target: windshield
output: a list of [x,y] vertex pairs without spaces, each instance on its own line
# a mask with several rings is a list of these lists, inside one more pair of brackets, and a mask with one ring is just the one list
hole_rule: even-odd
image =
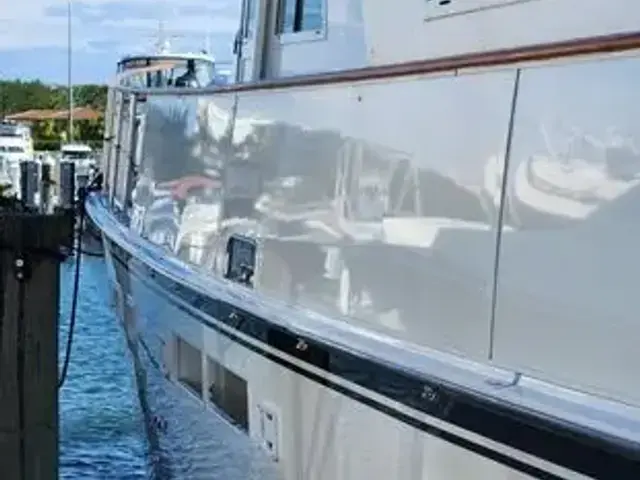
[[[173,76],[176,80],[176,86],[186,86],[191,82],[198,86],[206,86],[213,82],[215,78],[215,66],[209,62],[195,60],[191,62],[183,62],[177,65],[173,70]],[[184,85],[181,85],[179,79],[183,79]]]
[[119,72],[123,75],[120,83],[133,87],[145,87],[164,88],[172,86],[206,86],[215,81],[216,75],[215,65],[209,60],[195,58],[190,60],[182,58],[155,58],[130,60],[120,65]]

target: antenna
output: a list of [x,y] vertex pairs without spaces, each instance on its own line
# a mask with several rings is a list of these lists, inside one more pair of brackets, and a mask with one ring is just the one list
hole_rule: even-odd
[[67,142],[73,142],[73,124],[74,120],[73,116],[74,102],[72,76],[72,57],[73,53],[72,46],[72,0],[67,0],[67,56],[68,96],[68,123]]
[[159,53],[167,53],[170,48],[169,40],[166,37],[165,26],[165,22],[162,18],[158,22],[158,28],[156,44],[156,51]]
[[210,34],[211,33],[207,32],[205,38],[205,49],[204,53],[206,54],[210,54]]
[[180,38],[184,35],[167,35],[165,25],[165,19],[159,19],[157,31],[155,35],[149,35],[147,36],[155,39],[154,45],[155,49],[155,53],[161,54],[165,54],[170,53],[171,49],[170,39]]

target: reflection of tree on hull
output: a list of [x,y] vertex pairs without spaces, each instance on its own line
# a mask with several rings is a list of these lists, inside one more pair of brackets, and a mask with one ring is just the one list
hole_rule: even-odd
[[186,205],[202,196],[202,192],[209,188],[214,180],[211,176],[217,174],[216,169],[206,168],[210,166],[216,167],[220,160],[217,156],[218,150],[216,140],[209,135],[206,128],[207,118],[198,116],[199,123],[195,133],[190,136],[188,131],[189,123],[194,114],[189,104],[182,101],[174,101],[164,109],[162,104],[150,104],[147,111],[141,179],[146,177],[148,183],[145,187],[139,179],[136,189],[146,193],[136,196],[135,205],[142,213],[143,232],[146,237],[173,249],[180,236],[181,221]]
[[[287,300],[293,300],[302,296],[312,301],[314,297],[333,297],[339,310],[350,312],[350,301],[367,295],[375,300],[374,310],[402,309],[415,301],[415,286],[430,267],[431,255],[418,245],[394,244],[394,239],[384,237],[384,229],[395,228],[402,220],[424,222],[427,217],[455,218],[486,226],[487,214],[478,195],[431,171],[410,168],[412,161],[404,156],[386,152],[358,141],[345,139],[331,132],[316,135],[287,125],[261,124],[246,136],[246,143],[235,146],[237,155],[253,165],[268,165],[271,170],[260,169],[262,177],[259,197],[253,205],[253,196],[247,196],[237,205],[243,205],[236,217],[252,218],[260,225],[262,264],[258,274],[260,286]],[[391,293],[388,287],[389,278],[400,278],[408,282],[403,294]],[[361,144],[360,171],[353,170],[356,153],[344,145]],[[436,291],[443,291],[446,274],[434,275],[440,279]],[[346,294],[352,298],[345,301],[343,287],[346,282],[354,288]],[[387,254],[394,245],[392,256],[379,255],[382,244]],[[382,279],[375,276],[386,269],[389,275]],[[364,177],[371,178],[373,189],[367,187]],[[377,265],[376,274],[371,276],[371,265]],[[371,209],[370,201],[380,205]],[[436,308],[436,302],[430,301],[431,308]],[[226,208],[225,217],[232,216]]]
[[[165,201],[173,208],[164,207],[153,222],[147,222],[147,236],[178,241],[172,248],[180,257],[222,273],[227,238],[234,233],[261,236],[261,262],[255,278],[258,286],[286,300],[324,298],[320,303],[336,305],[337,310],[353,314],[352,303],[362,305],[365,298],[371,299],[373,312],[396,310],[412,323],[427,308],[445,310],[454,307],[442,304],[444,296],[431,295],[419,306],[423,311],[405,311],[415,303],[416,285],[425,285],[425,274],[433,279],[433,293],[453,288],[476,289],[478,284],[448,264],[444,255],[438,257],[428,248],[406,239],[399,241],[396,237],[406,235],[406,224],[416,225],[435,217],[460,219],[473,223],[486,222],[487,215],[476,194],[431,171],[411,168],[413,161],[404,155],[392,154],[356,140],[348,140],[332,132],[310,132],[291,125],[260,122],[252,126],[244,136],[236,135],[232,140],[229,128],[217,139],[211,132],[204,112],[190,112],[185,103],[174,102],[165,110],[156,105],[149,113],[147,127],[154,137],[145,137],[145,170],[152,178],[156,189],[169,188]],[[216,198],[205,195],[214,178],[221,183]],[[188,132],[189,115],[194,115],[198,124],[193,134]],[[360,155],[344,147],[361,144]],[[389,278],[397,284],[395,289],[388,289]],[[367,187],[366,178],[371,178],[373,188]],[[146,214],[152,218],[153,207]]]
[[187,130],[191,113],[188,108],[175,102],[171,107],[165,110],[154,104],[149,104],[147,108],[143,152],[142,172],[156,183],[160,183],[177,179],[184,176],[201,174],[203,170],[200,160],[192,155],[193,145]]
[[[277,297],[289,300],[295,298],[301,288],[321,279],[313,278],[322,267],[324,260],[324,246],[328,241],[322,227],[314,227],[313,220],[320,217],[328,218],[332,212],[331,199],[335,166],[332,162],[340,145],[340,136],[330,132],[307,132],[295,126],[276,123],[267,124],[262,123],[256,125],[234,148],[234,156],[227,166],[255,165],[256,170],[253,176],[256,185],[255,194],[235,195],[230,185],[226,183],[225,201],[229,208],[225,208],[225,218],[232,218],[236,213],[255,220],[260,227],[262,260],[257,277],[260,287],[271,292]],[[329,242],[334,243],[336,238],[330,238]]]

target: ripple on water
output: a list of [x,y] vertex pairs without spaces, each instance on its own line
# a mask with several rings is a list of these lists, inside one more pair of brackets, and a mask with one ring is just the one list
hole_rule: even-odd
[[[61,422],[60,429],[61,439],[60,478],[67,479],[147,479],[147,447],[130,364],[123,336],[118,328],[118,324],[108,306],[108,292],[106,286],[106,267],[100,258],[83,257],[82,278],[72,356],[67,380],[60,395]],[[60,350],[61,358],[64,353],[71,301],[74,267],[72,259],[62,266],[61,280],[62,284]]]

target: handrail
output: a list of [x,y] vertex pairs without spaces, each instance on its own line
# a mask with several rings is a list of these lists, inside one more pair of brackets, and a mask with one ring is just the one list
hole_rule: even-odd
[[407,76],[454,72],[465,69],[493,67],[528,62],[551,60],[561,58],[626,51],[640,49],[640,31],[574,39],[566,41],[548,43],[505,49],[451,56],[425,60],[421,60],[316,74],[300,75],[254,82],[192,88],[139,89],[121,86],[114,86],[121,91],[160,95],[175,95],[190,96],[195,95],[235,93],[332,84],[350,83]]

